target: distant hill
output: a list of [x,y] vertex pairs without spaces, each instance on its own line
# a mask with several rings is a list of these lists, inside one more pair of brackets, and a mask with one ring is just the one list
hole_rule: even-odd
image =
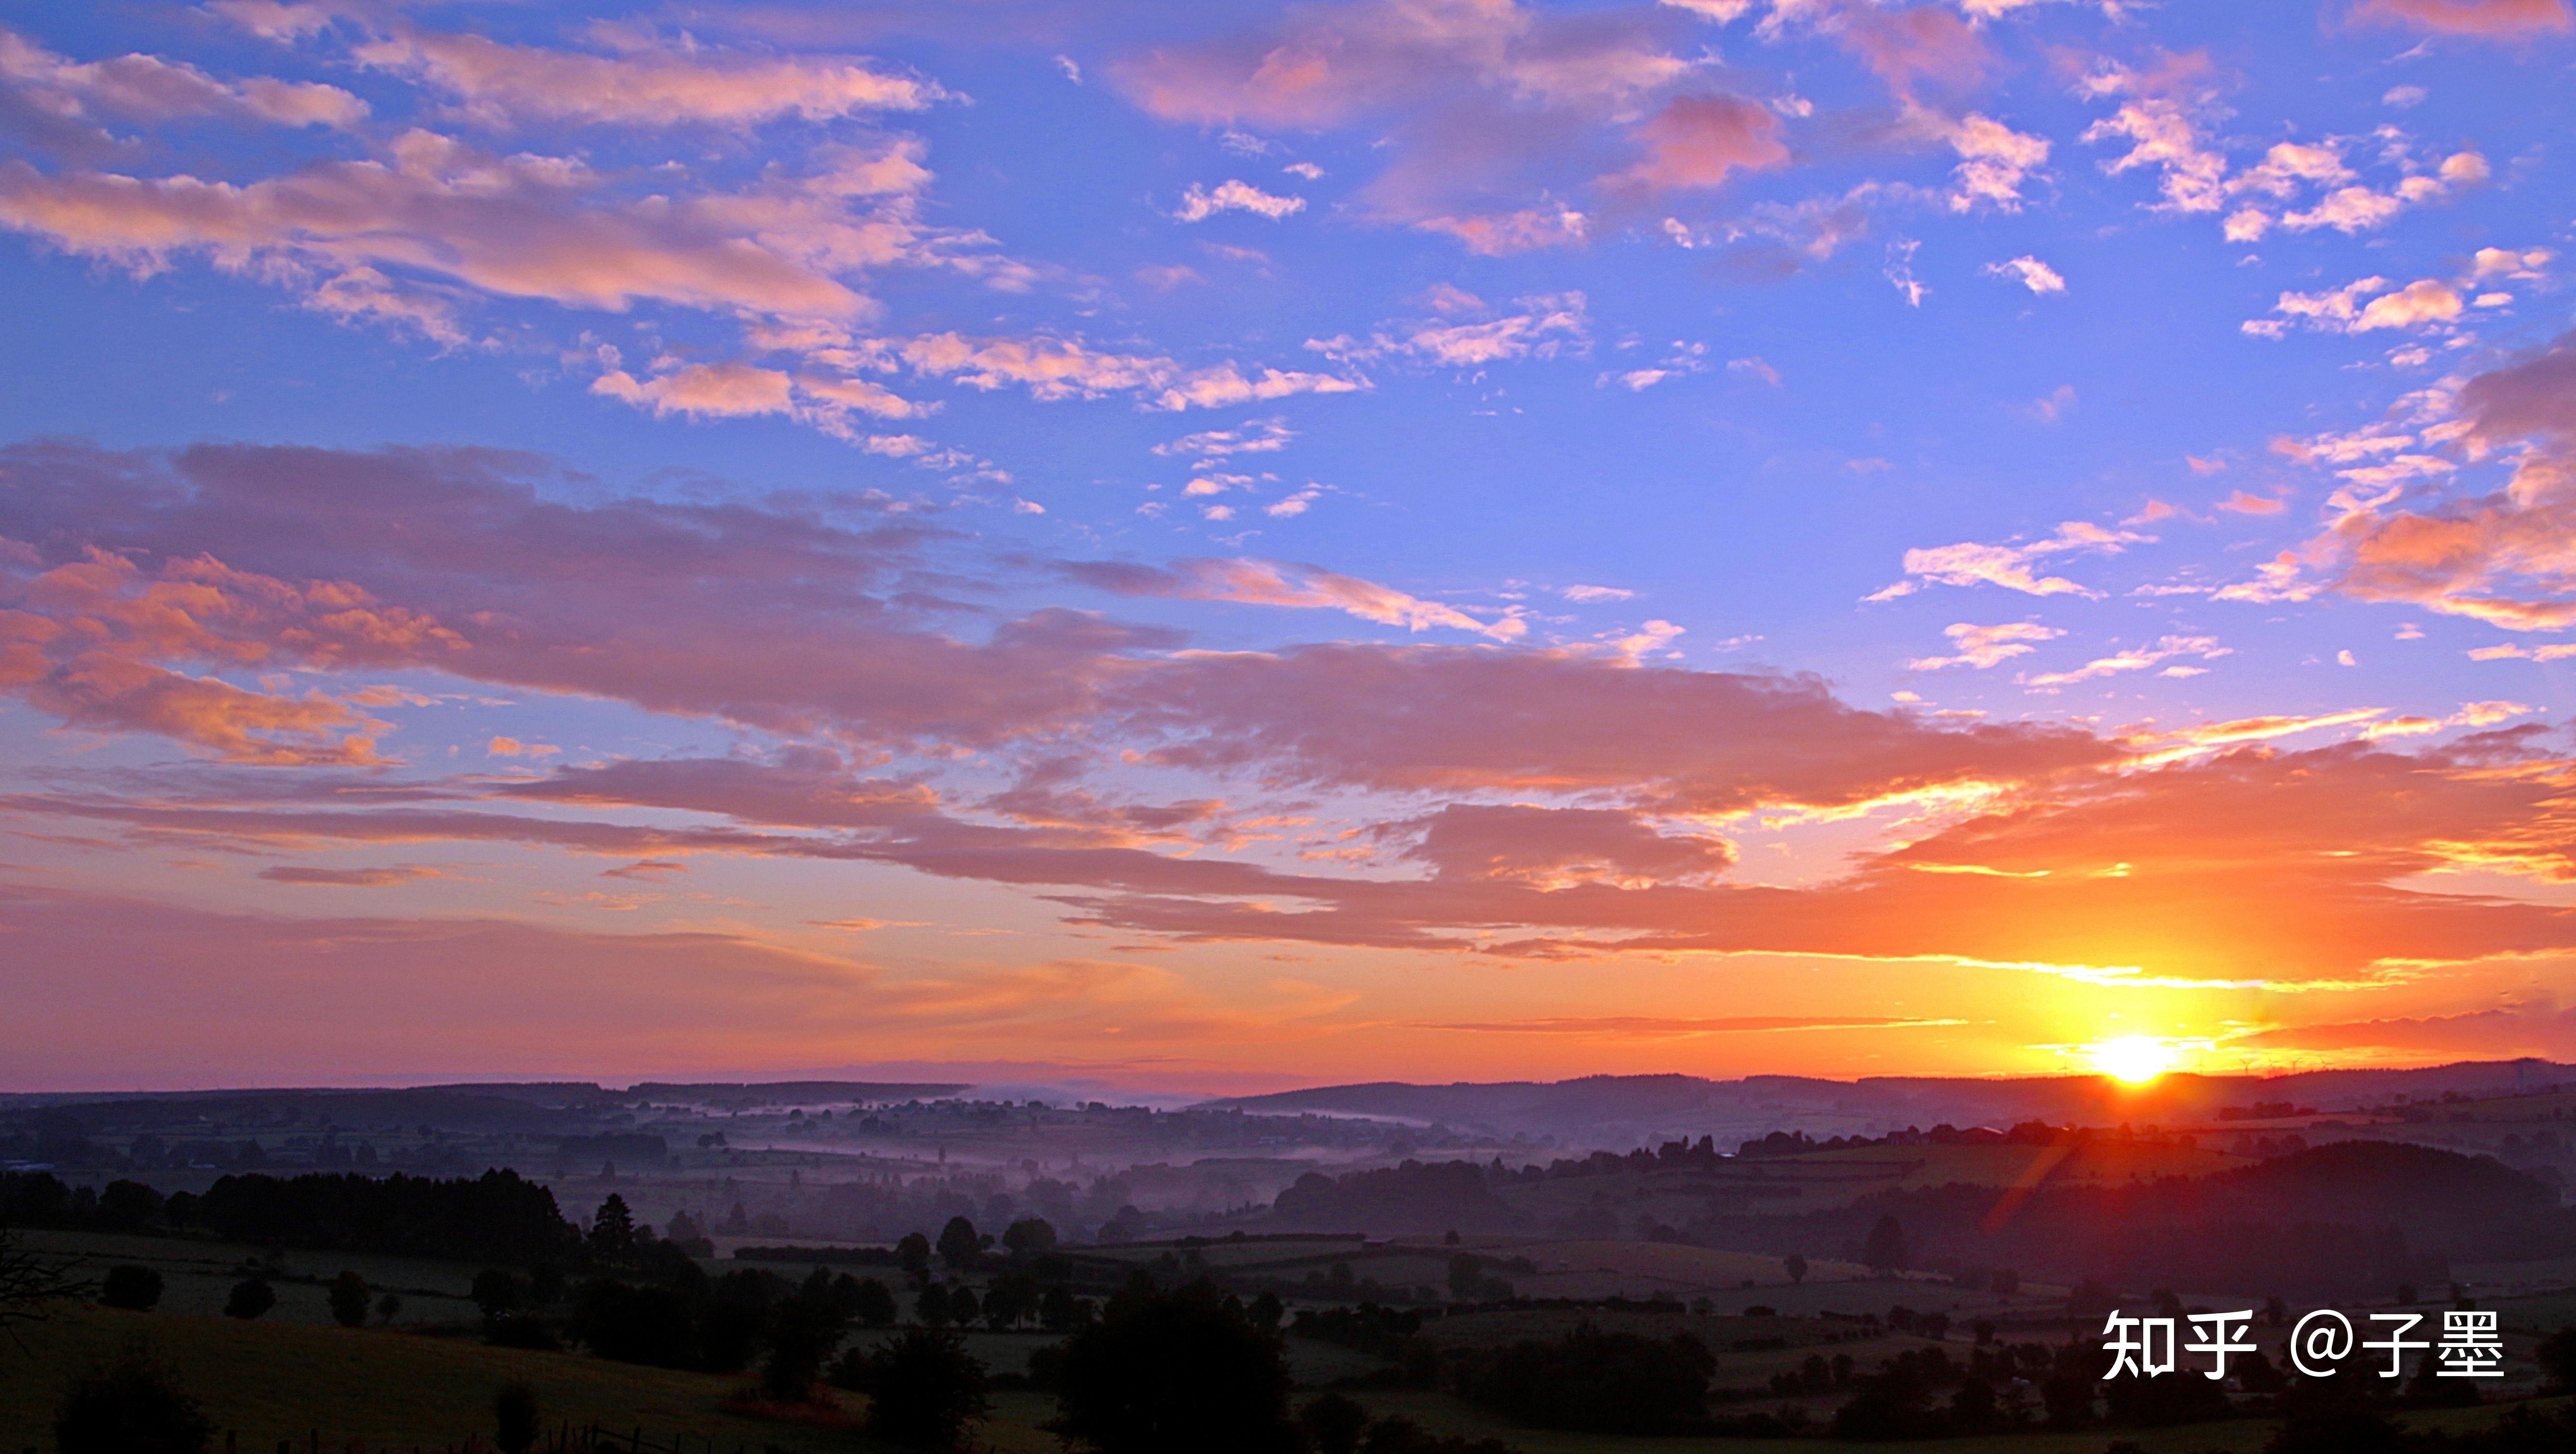
[[0,1099],[0,1130],[41,1114],[85,1134],[117,1134],[194,1122],[233,1128],[326,1125],[350,1128],[427,1125],[470,1133],[562,1134],[589,1131],[603,1114],[644,1104],[687,1104],[727,1110],[939,1099],[971,1089],[964,1083],[784,1082],[642,1083],[620,1092],[586,1082],[462,1083],[400,1088],[274,1088],[180,1092],[23,1095]]
[[632,1086],[619,1098],[630,1103],[646,1101],[724,1106],[730,1108],[898,1102],[954,1097],[972,1088],[967,1083],[889,1083],[826,1081],[782,1081],[778,1082],[663,1083],[646,1081]]
[[[432,1124],[445,1128],[487,1132],[541,1132],[579,1123],[581,1114],[614,1105],[595,1099],[598,1087],[560,1086],[565,1095],[548,1097],[506,1093],[514,1088],[465,1085],[408,1089],[273,1089],[162,1094],[49,1097],[40,1106],[50,1114],[77,1124],[87,1133],[114,1133],[191,1121],[230,1126],[333,1124],[349,1127]],[[40,1108],[30,1099],[8,1108],[23,1114]]]
[[2010,1125],[2029,1120],[2094,1124],[2189,1122],[2212,1119],[2225,1107],[2287,1101],[2325,1113],[2392,1101],[2499,1095],[2576,1084],[2576,1065],[2526,1059],[2406,1069],[2350,1069],[2263,1076],[2168,1075],[2141,1089],[2089,1075],[2007,1078],[1873,1077],[1850,1081],[1766,1075],[1721,1081],[1681,1075],[1593,1076],[1554,1082],[1362,1083],[1222,1099],[1206,1104],[1263,1113],[1359,1116],[1493,1133],[1572,1137],[1596,1146],[1682,1135],[1751,1136],[1777,1129],[1804,1129],[1813,1134],[1876,1134],[1910,1125]]
[[2441,1284],[2452,1261],[2504,1262],[2562,1258],[2576,1252],[2576,1213],[2561,1208],[2553,1188],[2489,1159],[2403,1143],[2350,1140],[2203,1177],[2042,1189],[2019,1201],[1984,1187],[1950,1186],[1889,1194],[1818,1215],[1724,1218],[1708,1232],[1717,1244],[1755,1247],[1825,1237],[1824,1245],[1857,1246],[1876,1216],[1897,1217],[1919,1266],[2013,1267],[2054,1282],[2098,1276],[2115,1285],[2216,1291],[2385,1296],[2402,1283]]

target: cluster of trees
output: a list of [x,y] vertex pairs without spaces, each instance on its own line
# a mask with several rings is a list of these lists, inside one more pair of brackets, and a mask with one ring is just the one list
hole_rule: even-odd
[[[496,1265],[476,1274],[472,1290],[491,1343],[549,1349],[567,1341],[617,1361],[712,1372],[735,1372],[758,1363],[768,1396],[785,1402],[804,1398],[829,1364],[841,1380],[865,1376],[859,1364],[829,1362],[852,1328],[886,1328],[903,1319],[906,1300],[884,1281],[817,1267],[799,1283],[751,1266],[711,1276],[681,1245],[638,1224],[622,1198],[612,1193],[595,1213],[577,1248],[578,1280],[556,1262],[540,1262],[527,1273]],[[1049,1331],[1072,1332],[1095,1320],[1097,1305],[1074,1295],[1061,1280],[1073,1266],[1057,1252],[1054,1228],[1042,1219],[1018,1220],[997,1240],[961,1216],[950,1219],[936,1240],[914,1231],[886,1257],[912,1286],[908,1309],[926,1334],[979,1322],[998,1331],[1034,1322]],[[991,1273],[980,1295],[956,1278],[970,1269]],[[904,1345],[917,1355],[929,1345],[916,1341]]]
[[983,1364],[966,1352],[959,1334],[936,1328],[914,1328],[867,1352],[851,1349],[830,1368],[829,1381],[833,1386],[867,1394],[871,1400],[867,1426],[870,1434],[890,1442],[932,1449],[953,1449],[964,1445],[972,1425],[989,1414],[988,1374]]
[[220,1177],[198,1202],[192,1218],[228,1240],[332,1250],[354,1250],[522,1266],[576,1257],[581,1235],[562,1214],[551,1191],[504,1168],[473,1178],[440,1179],[399,1174],[380,1178],[351,1174],[313,1174],[284,1178],[255,1174]]
[[[2540,1432],[2527,1422],[2491,1443],[2485,1434],[2398,1436],[2385,1411],[2475,1402],[2475,1390],[2436,1375],[2431,1359],[2420,1360],[2414,1376],[2393,1388],[2361,1372],[2370,1355],[2351,1359],[2339,1377],[2299,1379],[2255,1349],[2231,1358],[2231,1383],[2250,1398],[2233,1401],[2228,1386],[2189,1369],[2158,1377],[2105,1379],[2111,1360],[2096,1340],[2065,1343],[1979,1344],[1961,1361],[1940,1348],[1912,1349],[1885,1361],[1872,1373],[1855,1376],[1848,1357],[1811,1356],[1797,1374],[1774,1378],[1773,1391],[1786,1394],[1850,1393],[1831,1421],[1835,1436],[1852,1440],[1909,1441],[1993,1433],[2042,1425],[2059,1431],[2097,1427],[2148,1428],[2228,1417],[2251,1411],[2281,1414],[2289,1423],[2271,1448],[2296,1454],[2343,1454],[2349,1450],[2502,1453],[2575,1446],[2523,1440]],[[2539,1358],[2556,1390],[2576,1393],[2576,1327],[2545,1340]],[[2159,1293],[2159,1305],[2175,1316],[2183,1310],[2171,1293]]]
[[1340,1345],[1373,1356],[1392,1359],[1404,1358],[1411,1340],[1419,1333],[1423,1320],[1419,1312],[1364,1301],[1356,1305],[1300,1310],[1294,1316],[1292,1331],[1299,1336]]
[[[326,1303],[335,1322],[346,1328],[363,1327],[371,1315],[389,1324],[403,1307],[399,1295],[388,1291],[379,1295],[356,1270],[343,1270],[324,1284]],[[157,1270],[139,1264],[121,1264],[109,1268],[94,1292],[101,1306],[131,1312],[148,1312],[158,1306],[166,1289],[165,1279]],[[223,1309],[228,1316],[244,1320],[258,1319],[274,1308],[277,1300],[270,1269],[257,1268],[247,1271],[230,1289]]]
[[1496,1349],[1460,1353],[1453,1375],[1457,1392],[1469,1400],[1532,1427],[1634,1435],[1675,1435],[1707,1431],[1710,1382],[1718,1361],[1698,1338],[1686,1332],[1660,1339],[1599,1329],[1586,1323],[1557,1340],[1526,1340]]
[[225,1239],[274,1246],[372,1252],[525,1266],[580,1257],[582,1233],[563,1217],[550,1190],[509,1170],[491,1170],[476,1178],[440,1179],[399,1174],[377,1178],[353,1173],[316,1173],[283,1178],[260,1174],[224,1176],[202,1196],[181,1192],[166,1197],[140,1181],[116,1180],[97,1191],[70,1187],[48,1173],[0,1173],[0,1224],[136,1231],[206,1229]]
[[1280,1192],[1273,1202],[1273,1218],[1284,1225],[1324,1228],[1369,1227],[1372,1231],[1421,1232],[1458,1228],[1475,1230],[1508,1227],[1516,1220],[1513,1211],[1491,1190],[1488,1169],[1469,1162],[1424,1163],[1408,1159],[1400,1165],[1333,1176],[1308,1172]]
[[1296,1423],[1309,1454],[1513,1454],[1507,1445],[1495,1439],[1471,1440],[1461,1436],[1433,1436],[1399,1414],[1373,1418],[1364,1406],[1342,1394],[1328,1392],[1306,1403],[1298,1412]]
[[847,1240],[891,1240],[909,1229],[938,1225],[960,1214],[987,1225],[1006,1226],[1016,1218],[1042,1218],[1059,1227],[1123,1222],[1131,1231],[1143,1218],[1130,1203],[1134,1194],[1126,1178],[1106,1175],[1081,1184],[1042,1176],[1015,1187],[996,1173],[952,1167],[939,1175],[837,1183],[807,1189],[795,1207],[793,1219],[774,1224],[779,1234],[793,1226],[801,1235],[818,1235]]
[[1737,1156],[1749,1159],[1795,1155],[1816,1151],[1855,1148],[1921,1146],[2065,1145],[2080,1146],[2096,1142],[2170,1144],[2162,1137],[2137,1134],[2127,1127],[2109,1128],[2055,1125],[2032,1119],[2001,1132],[1987,1127],[1960,1128],[1945,1122],[1927,1130],[1912,1126],[1877,1137],[1837,1136],[1817,1140],[1802,1132],[1775,1132],[1739,1143]]
[[[2096,1348],[2079,1343],[2053,1350],[2039,1343],[1996,1349],[1979,1346],[1964,1367],[1941,1348],[1908,1350],[1884,1362],[1875,1372],[1853,1377],[1847,1359],[1837,1359],[1829,1388],[1849,1387],[1852,1396],[1836,1412],[1832,1425],[1835,1436],[1857,1440],[1916,1440],[1990,1432],[2034,1419],[2036,1410],[2006,1406],[1998,1391],[2019,1379],[2038,1385],[2050,1428],[2083,1428],[2091,1423],[2096,1382],[2108,1366]],[[1808,1383],[1822,1360],[1811,1358],[1799,1378]],[[2205,1377],[2192,1380],[2213,1387]]]
[[[799,1285],[753,1268],[711,1278],[691,1267],[690,1273],[647,1282],[604,1276],[585,1280],[571,1290],[563,1333],[599,1356],[626,1362],[720,1373],[740,1371],[762,1356],[763,1383],[774,1398],[801,1400],[852,1325],[884,1327],[896,1320],[893,1299],[883,1284],[818,1269]],[[493,1342],[542,1345],[552,1340],[534,1289],[505,1274],[478,1276],[475,1292]]]

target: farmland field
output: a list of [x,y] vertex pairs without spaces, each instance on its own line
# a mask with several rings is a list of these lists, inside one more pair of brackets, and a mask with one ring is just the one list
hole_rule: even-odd
[[[469,1339],[384,1329],[349,1330],[296,1323],[82,1309],[27,1330],[22,1348],[0,1345],[0,1450],[48,1447],[52,1405],[66,1376],[145,1337],[244,1450],[263,1450],[291,1438],[302,1449],[315,1430],[335,1449],[362,1438],[370,1450],[436,1448],[488,1430],[490,1397],[503,1381],[522,1378],[536,1387],[548,1418],[709,1441],[717,1454],[773,1446],[790,1454],[875,1450],[850,1424],[865,1400],[849,1395],[838,1423],[817,1425],[755,1419],[724,1407],[747,1380],[617,1364],[585,1356],[488,1348]],[[1357,1396],[1378,1413],[1403,1413],[1435,1431],[1498,1437],[1528,1454],[1844,1454],[1909,1446],[1846,1444],[1830,1440],[1648,1439],[1571,1434],[1515,1428],[1448,1395],[1419,1391],[1371,1391]],[[981,1437],[996,1454],[1056,1454],[1058,1443],[1038,1426],[1052,1413],[1052,1399],[1030,1392],[1005,1392]],[[2270,1429],[2259,1420],[2119,1434],[2152,1454],[2259,1449]],[[2094,1431],[1940,1441],[1945,1454],[2099,1454],[2107,1435]],[[1300,1340],[1294,1349],[1300,1376],[1309,1382],[1359,1370],[1368,1360]],[[1754,1381],[1798,1351],[1721,1354],[1721,1384]],[[1035,1335],[975,1335],[970,1346],[998,1365],[1038,1344]],[[1913,1340],[1891,1338],[1841,1344],[1837,1349],[1871,1361]],[[1520,1337],[1542,1331],[1530,1315],[1500,1315],[1517,1320],[1485,1332]],[[2492,1414],[2472,1410],[2414,1417],[2419,1421],[2473,1424]]]

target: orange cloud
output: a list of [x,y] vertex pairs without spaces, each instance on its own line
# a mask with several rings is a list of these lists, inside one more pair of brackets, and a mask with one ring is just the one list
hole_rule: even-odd
[[31,705],[61,718],[69,726],[108,733],[147,732],[164,736],[233,762],[277,766],[366,766],[380,764],[374,738],[357,729],[382,727],[319,693],[293,698],[248,691],[213,678],[193,678],[150,665],[97,653],[84,653],[63,662],[24,692]]

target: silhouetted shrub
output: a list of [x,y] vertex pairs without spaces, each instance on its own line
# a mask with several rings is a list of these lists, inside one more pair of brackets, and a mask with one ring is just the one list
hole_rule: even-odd
[[236,1283],[229,1292],[223,1311],[227,1316],[247,1320],[257,1319],[273,1308],[276,1302],[276,1294],[266,1279],[259,1277],[247,1277]]
[[1289,1380],[1280,1337],[1252,1322],[1239,1305],[1205,1282],[1163,1292],[1141,1277],[1109,1300],[1100,1322],[1074,1335],[1066,1344],[1058,1418],[1048,1426],[1069,1442],[1112,1454],[1195,1454],[1215,1448],[1238,1454],[1289,1454],[1300,1442],[1287,1407]]
[[54,1424],[59,1454],[200,1454],[212,1440],[213,1424],[181,1387],[176,1375],[140,1345],[130,1346],[115,1359],[74,1379],[59,1406]]
[[1310,1454],[1356,1454],[1371,1418],[1365,1407],[1341,1394],[1327,1393],[1305,1404],[1298,1414],[1298,1424],[1305,1436]]
[[1709,1384],[1717,1363],[1702,1342],[1687,1333],[1660,1340],[1633,1334],[1604,1332],[1586,1323],[1555,1342],[1532,1340],[1469,1355],[1460,1366],[1460,1391],[1472,1401],[1534,1427],[1628,1434],[1685,1433],[1706,1420]]
[[164,1279],[157,1271],[140,1265],[126,1264],[111,1268],[103,1280],[98,1300],[105,1306],[130,1311],[147,1311],[157,1306],[164,1293]]
[[370,1290],[364,1279],[353,1270],[343,1270],[330,1283],[327,1290],[328,1305],[335,1321],[343,1327],[355,1328],[365,1325],[370,1300]]
[[524,1454],[535,1444],[541,1425],[539,1405],[533,1389],[525,1382],[513,1381],[503,1385],[496,1395],[494,1407],[496,1445],[502,1454]]
[[945,1450],[961,1447],[971,1426],[990,1414],[986,1367],[965,1350],[961,1336],[947,1331],[917,1328],[907,1330],[866,1355],[852,1349],[832,1368],[831,1383],[868,1394],[872,1402],[866,1428],[873,1437],[916,1447]]

